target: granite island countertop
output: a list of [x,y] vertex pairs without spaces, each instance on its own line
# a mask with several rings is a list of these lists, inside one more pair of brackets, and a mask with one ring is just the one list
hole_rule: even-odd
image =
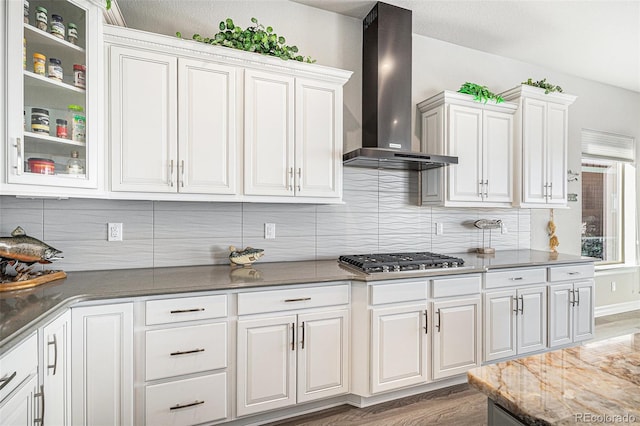
[[68,272],[66,278],[31,289],[5,292],[0,292],[0,355],[37,327],[75,303],[83,301],[100,300],[207,291],[248,289],[270,286],[357,280],[362,281],[371,281],[485,272],[489,270],[514,267],[523,267],[582,262],[591,262],[595,259],[578,256],[530,250],[498,251],[491,255],[480,255],[473,253],[456,253],[451,255],[465,259],[465,267],[411,272],[370,274],[363,274],[339,265],[336,260],[258,263],[252,268],[231,269],[229,265],[197,266],[73,272]]
[[595,341],[579,346],[480,367],[468,372],[468,382],[488,396],[491,400],[517,417],[524,424],[543,425],[640,423],[640,332],[600,341]]

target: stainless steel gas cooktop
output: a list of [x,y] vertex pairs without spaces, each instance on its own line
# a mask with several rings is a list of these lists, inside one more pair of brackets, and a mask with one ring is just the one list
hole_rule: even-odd
[[391,253],[371,254],[343,255],[339,257],[339,262],[361,272],[369,273],[390,272],[415,271],[443,268],[456,268],[464,265],[464,260],[460,258],[428,252],[409,252],[405,253]]

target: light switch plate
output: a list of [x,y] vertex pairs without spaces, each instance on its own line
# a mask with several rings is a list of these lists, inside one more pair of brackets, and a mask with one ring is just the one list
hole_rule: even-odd
[[265,223],[264,226],[264,238],[267,239],[275,239],[276,237],[276,224],[274,223]]

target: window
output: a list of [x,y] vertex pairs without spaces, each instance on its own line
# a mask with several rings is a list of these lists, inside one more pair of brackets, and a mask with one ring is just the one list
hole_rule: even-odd
[[631,163],[635,157],[634,138],[587,130],[582,130],[582,234],[581,241],[582,255],[600,259],[602,264],[624,263],[635,264],[636,219],[635,212],[635,167]]

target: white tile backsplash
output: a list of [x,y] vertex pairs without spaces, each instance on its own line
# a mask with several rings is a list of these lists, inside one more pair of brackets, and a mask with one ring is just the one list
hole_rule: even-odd
[[[530,249],[530,210],[421,207],[417,206],[417,176],[414,172],[344,167],[343,204],[327,205],[295,204],[178,202],[74,199],[64,200],[34,200],[0,196],[0,236],[7,236],[19,224],[30,234],[63,251],[64,259],[48,266],[53,269],[62,269],[67,271],[203,265],[228,263],[229,246],[263,248],[266,254],[259,262],[335,259],[342,254],[350,254],[401,251],[426,251],[453,253],[470,250],[482,245],[482,233],[472,225],[479,218],[500,219],[506,224],[508,233],[493,230],[491,244],[497,250]],[[124,242],[106,242],[106,227],[108,222],[121,222],[124,226]],[[276,223],[276,238],[270,241],[263,238],[265,222]],[[443,224],[443,235],[435,235],[436,222]]]

